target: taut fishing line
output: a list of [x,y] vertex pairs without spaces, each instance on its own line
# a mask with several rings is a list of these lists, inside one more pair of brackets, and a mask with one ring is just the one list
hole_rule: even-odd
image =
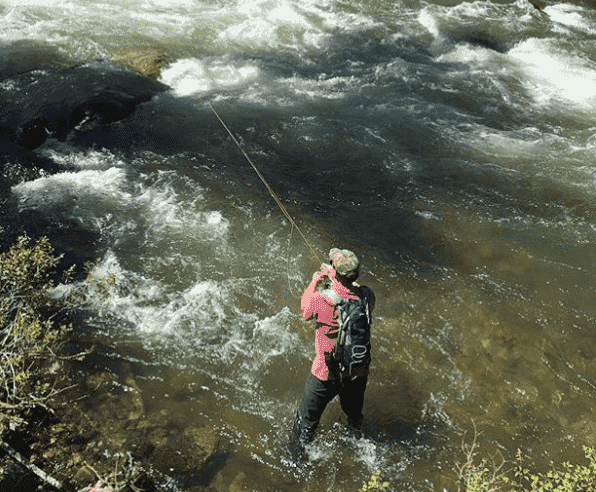
[[[281,200],[268,183],[263,175],[250,158],[222,119],[213,107],[210,102],[207,102],[210,108],[232,139],[236,145],[250,164],[265,186],[267,190],[273,198],[280,209],[291,225],[291,229],[288,246],[288,257],[289,259],[290,244],[294,228],[298,231],[301,236],[313,255],[319,263],[323,263],[318,253],[314,249],[289,213]],[[289,270],[288,272],[288,283],[289,281]]]

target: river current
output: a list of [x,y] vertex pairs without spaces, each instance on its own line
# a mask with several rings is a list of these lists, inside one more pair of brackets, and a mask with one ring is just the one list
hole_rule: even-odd
[[[209,474],[195,475],[172,464],[164,490],[185,490],[197,483],[221,490],[356,490],[378,469],[393,491],[453,490],[452,468],[476,430],[484,453],[513,460],[518,448],[538,469],[553,460],[578,460],[596,437],[596,297],[594,293],[596,235],[596,11],[566,3],[548,4],[541,11],[524,1],[503,2],[312,0],[69,0],[0,0],[0,91],[13,102],[42,105],[46,95],[35,87],[59,87],[80,97],[94,88],[93,73],[105,88],[121,87],[125,70],[116,61],[130,51],[157,50],[167,59],[157,79],[164,86],[123,119],[92,126],[67,139],[51,135],[34,153],[63,167],[61,172],[14,184],[10,190],[20,212],[39,213],[74,256],[98,258],[88,278],[75,285],[92,295],[76,334],[79,345],[96,349],[76,370],[82,379],[110,372],[137,401],[123,428],[136,435],[148,428],[167,428],[169,442],[184,442],[197,429],[209,429],[219,437]],[[372,371],[365,399],[363,436],[358,439],[344,431],[345,420],[336,401],[327,409],[309,454],[311,467],[295,468],[285,444],[314,352],[313,327],[300,319],[300,295],[331,247],[353,249],[363,264],[360,281],[376,291]],[[208,106],[212,104],[281,199],[320,258],[313,256]],[[115,420],[104,401],[96,410]],[[112,451],[128,439],[123,430]],[[152,442],[159,449],[163,435]]]

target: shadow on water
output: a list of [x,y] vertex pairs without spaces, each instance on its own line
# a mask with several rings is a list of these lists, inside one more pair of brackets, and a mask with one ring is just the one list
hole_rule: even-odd
[[[359,141],[361,135],[354,135],[346,124],[331,122],[314,143],[305,144],[302,133],[321,132],[319,127],[307,130],[294,124],[291,117],[276,110],[263,111],[252,107],[240,112],[238,107],[220,106],[218,110],[226,123],[241,140],[245,149],[294,217],[315,223],[318,230],[329,236],[322,239],[330,243],[338,241],[355,250],[382,251],[387,260],[399,268],[416,268],[431,274],[434,267],[462,267],[463,261],[457,249],[453,247],[416,212],[420,189],[408,171],[394,173],[384,165],[391,156]],[[111,142],[108,148],[126,152],[150,149],[159,155],[179,154],[183,152],[201,153],[200,163],[216,162],[216,181],[205,183],[209,189],[219,190],[227,203],[239,194],[261,198],[268,209],[279,213],[273,200],[238,148],[234,145],[209,109],[194,109],[192,100],[186,100],[187,106],[167,95],[160,99],[164,107],[151,105],[140,109],[137,115],[123,122],[124,126],[106,126],[88,133],[84,138]],[[147,112],[154,112],[156,108],[166,116],[170,110],[179,111],[185,128],[178,128],[179,121],[161,121],[157,115],[149,126],[138,126]],[[201,170],[180,166],[175,170],[202,183],[207,177]],[[281,139],[276,136],[280,133],[280,121],[284,130]],[[188,131],[191,126],[200,131]],[[171,138],[163,138],[162,131]]]
[[[219,107],[223,119],[244,142],[244,146],[275,191],[297,219],[307,217],[317,224],[317,228],[329,235],[323,240],[333,243],[338,241],[355,250],[380,250],[390,263],[410,267],[415,262],[418,269],[430,269],[435,265],[441,267],[460,267],[463,263],[458,250],[445,241],[441,233],[431,228],[425,218],[417,214],[420,188],[412,179],[410,171],[397,172],[387,169],[385,164],[390,156],[360,141],[361,136],[354,134],[338,115],[336,120],[325,117],[321,128],[306,129],[289,121],[281,133],[279,127],[285,116],[252,108],[242,111],[229,107]],[[211,155],[219,155],[225,147],[225,155],[221,155],[229,168],[241,174],[254,193],[260,193],[274,210],[275,204],[238,149],[225,142],[222,148],[210,150]],[[302,136],[318,132],[314,143],[305,143]],[[210,127],[210,131],[223,134],[223,128]],[[241,114],[251,114],[242,118]]]
[[[433,434],[441,424],[433,415],[428,415],[426,409],[426,403],[429,398],[424,396],[422,388],[404,374],[383,375],[375,373],[373,379],[379,383],[372,382],[367,389],[364,412],[363,435],[379,443],[398,443],[406,448],[412,448],[433,444]],[[386,372],[381,369],[380,373]],[[380,361],[376,361],[377,366]]]
[[184,490],[189,487],[196,486],[208,486],[215,478],[218,473],[223,470],[231,455],[227,452],[216,452],[207,459],[201,470],[183,475],[174,474],[171,478],[180,490]]

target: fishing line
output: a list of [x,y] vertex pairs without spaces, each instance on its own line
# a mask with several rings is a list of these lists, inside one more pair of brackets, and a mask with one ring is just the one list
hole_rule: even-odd
[[[289,213],[281,200],[268,183],[263,175],[250,158],[219,115],[213,107],[210,102],[207,102],[210,108],[232,139],[259,177],[265,186],[267,190],[273,198],[284,215],[288,220],[292,227],[292,233],[294,228],[297,230],[319,263],[323,263],[320,257],[311,245],[303,233]],[[289,245],[288,247],[288,255],[289,253]]]

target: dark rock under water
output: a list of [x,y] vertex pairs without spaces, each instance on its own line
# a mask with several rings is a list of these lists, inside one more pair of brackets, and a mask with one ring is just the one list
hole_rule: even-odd
[[139,104],[149,101],[156,94],[167,89],[165,85],[133,72],[120,69],[108,61],[98,61],[66,70],[49,70],[29,72],[12,77],[10,81],[15,90],[4,91],[0,97],[0,106],[2,110],[0,121],[0,137],[9,140],[26,149],[33,149],[44,143],[49,136],[62,141],[67,140],[73,131],[82,132],[88,131],[99,125],[106,124],[121,120],[132,114]]

